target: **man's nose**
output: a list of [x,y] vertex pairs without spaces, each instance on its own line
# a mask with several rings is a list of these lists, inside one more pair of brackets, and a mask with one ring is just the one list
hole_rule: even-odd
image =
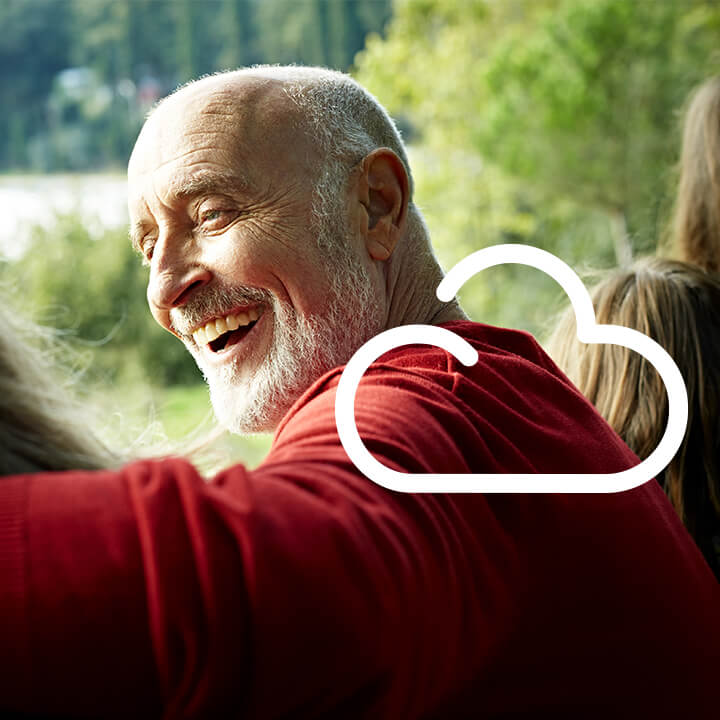
[[211,272],[201,264],[196,250],[191,243],[173,242],[166,239],[160,239],[155,246],[150,264],[150,275],[147,292],[148,302],[158,310],[167,311],[185,304],[195,291],[208,284],[211,278]]

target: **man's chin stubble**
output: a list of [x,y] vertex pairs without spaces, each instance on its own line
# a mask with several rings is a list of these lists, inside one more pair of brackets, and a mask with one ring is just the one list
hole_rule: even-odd
[[372,311],[373,305],[370,301],[372,290],[369,279],[363,272],[355,271],[345,276],[345,288],[335,290],[326,315],[303,318],[276,303],[273,309],[274,322],[272,344],[267,356],[251,378],[240,380],[238,368],[231,365],[217,373],[204,373],[210,389],[211,402],[218,422],[229,431],[236,434],[249,434],[273,431],[292,406],[312,384],[329,371],[346,363],[361,345],[381,330],[381,320]]
[[292,308],[282,305],[276,297],[271,300],[274,323],[270,349],[252,378],[240,381],[238,371],[229,366],[222,371],[225,375],[211,377],[203,370],[209,385],[212,405],[218,422],[233,434],[249,434],[273,431],[292,406],[312,384],[327,372],[346,363],[360,346],[383,329],[384,322],[369,274],[351,251],[352,241],[349,233],[339,233],[327,217],[341,217],[342,209],[339,205],[316,227],[318,247],[333,250],[325,253],[327,275],[331,280],[327,307],[322,315],[307,317],[299,316]]

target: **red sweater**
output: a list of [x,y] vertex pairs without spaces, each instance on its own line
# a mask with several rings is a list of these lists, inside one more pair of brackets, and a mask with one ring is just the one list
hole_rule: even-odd
[[[37,474],[0,479],[0,709],[78,717],[157,718],[565,718],[652,717],[715,718],[720,659],[720,588],[656,483],[611,495],[425,495],[388,492],[360,475],[343,452],[334,423],[335,370],[310,388],[284,419],[267,460],[255,472],[236,465],[207,483],[181,458],[135,463],[117,472]],[[393,351],[369,369],[357,393],[356,416],[360,433],[371,452],[390,467],[410,472],[612,472],[638,461],[526,334],[469,323],[449,323],[479,350],[479,364],[466,369],[441,349],[414,345]]]

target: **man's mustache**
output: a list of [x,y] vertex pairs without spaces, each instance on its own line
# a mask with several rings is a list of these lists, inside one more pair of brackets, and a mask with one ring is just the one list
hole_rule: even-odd
[[218,287],[214,286],[196,292],[185,304],[178,308],[173,308],[170,312],[170,317],[173,329],[186,340],[190,340],[192,331],[201,324],[214,317],[220,317],[228,314],[239,306],[257,303],[269,303],[272,299],[272,295],[268,291],[248,286]]

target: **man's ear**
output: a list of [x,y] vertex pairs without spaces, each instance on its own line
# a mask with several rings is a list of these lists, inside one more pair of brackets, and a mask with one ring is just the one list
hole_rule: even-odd
[[379,148],[367,155],[362,162],[358,186],[359,200],[368,218],[362,229],[365,234],[365,244],[368,252],[373,259],[383,261],[391,256],[404,230],[409,200],[409,179],[403,163],[393,151],[387,148]]

